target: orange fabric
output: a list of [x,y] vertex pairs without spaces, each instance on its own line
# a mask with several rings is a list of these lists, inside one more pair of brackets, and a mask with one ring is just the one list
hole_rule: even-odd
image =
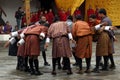
[[75,22],[75,23],[72,29],[72,33],[74,37],[77,37],[78,35],[78,37],[87,35],[92,34],[91,30],[87,22],[83,21],[79,21]]
[[76,54],[75,55],[79,58],[90,58],[92,55],[92,35],[86,35],[88,36],[81,37],[80,36],[77,40],[76,53],[75,51]]

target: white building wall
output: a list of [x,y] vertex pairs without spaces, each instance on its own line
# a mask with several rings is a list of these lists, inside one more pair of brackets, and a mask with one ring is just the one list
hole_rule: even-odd
[[[13,27],[16,25],[16,21],[14,15],[15,17],[15,13],[18,8],[18,7],[23,6],[23,4],[22,0],[0,0],[0,5],[3,9],[7,15],[7,16],[6,18],[3,14],[2,16],[5,21],[9,21]],[[31,5],[31,11],[36,11],[38,7],[38,3],[39,4],[38,0],[32,0]]]

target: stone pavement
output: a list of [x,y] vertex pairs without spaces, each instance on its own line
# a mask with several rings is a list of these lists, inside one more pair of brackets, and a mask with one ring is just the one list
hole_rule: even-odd
[[[40,69],[44,74],[40,76],[31,76],[30,74],[23,72],[17,71],[16,68],[16,57],[14,57],[8,56],[8,49],[4,49],[2,46],[2,42],[0,48],[0,80],[120,80],[120,75],[119,77],[120,71],[120,41],[119,43],[120,39],[120,35],[117,35],[117,37],[119,41],[117,42],[115,42],[115,50],[116,52],[114,56],[116,65],[116,69],[114,70],[106,71],[99,73],[95,73],[85,74],[85,73],[81,75],[76,73],[78,69],[78,67],[74,67],[72,66],[73,71],[73,75],[67,75],[66,72],[61,71],[63,70],[58,70],[57,73],[59,73],[55,76],[51,75],[52,68],[51,58],[51,44],[47,51],[47,57],[48,61],[51,65],[51,66],[43,66],[43,59],[41,55],[39,58],[40,65],[39,63]],[[93,69],[95,65],[95,43],[93,43],[93,51],[92,64],[91,69]],[[72,57],[71,60],[71,66],[74,62],[74,60]],[[86,64],[85,66],[85,61],[83,61],[84,65],[83,65],[85,68]]]

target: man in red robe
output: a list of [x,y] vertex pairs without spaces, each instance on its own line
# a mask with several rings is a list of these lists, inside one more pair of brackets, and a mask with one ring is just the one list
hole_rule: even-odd
[[87,9],[87,13],[88,23],[89,21],[89,17],[91,14],[95,14],[95,11],[93,10],[91,5],[90,4],[88,11]]
[[81,15],[81,10],[80,12],[79,8],[77,8],[74,13],[75,17],[77,15]]
[[61,21],[66,21],[67,20],[67,16],[64,10],[63,9],[62,7],[60,11],[59,9],[59,16]]
[[69,8],[66,13],[67,17],[71,15],[71,9]]
[[54,13],[53,15],[52,9],[49,9],[48,15],[49,17],[48,21],[50,25],[52,23],[54,18]]
[[44,15],[45,16],[47,21],[49,20],[49,16],[47,10],[45,10]]

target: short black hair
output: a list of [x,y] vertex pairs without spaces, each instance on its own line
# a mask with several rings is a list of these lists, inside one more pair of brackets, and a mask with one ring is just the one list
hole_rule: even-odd
[[82,16],[79,14],[75,16],[76,20],[82,20]]
[[91,14],[89,17],[89,18],[96,19],[97,18],[95,14]]
[[101,8],[98,13],[102,14],[107,15],[106,10],[103,8]]
[[22,9],[22,7],[18,7],[18,10]]
[[53,22],[61,21],[60,20],[60,19],[58,15],[57,14],[54,18]]
[[66,18],[70,20],[73,21],[73,17],[71,15]]

